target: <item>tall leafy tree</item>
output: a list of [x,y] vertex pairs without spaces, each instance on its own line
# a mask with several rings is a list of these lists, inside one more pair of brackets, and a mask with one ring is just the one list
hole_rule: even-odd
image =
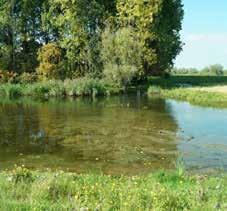
[[37,65],[37,52],[40,45],[42,41],[42,24],[41,19],[42,7],[44,0],[11,0],[7,1],[5,0],[1,0],[0,5],[0,19],[1,25],[0,44],[1,48],[0,50],[2,58],[7,55],[6,53],[8,52],[8,64],[3,64],[4,68],[16,71],[17,70],[30,71],[34,70]]
[[15,69],[15,65],[16,39],[16,23],[13,8],[14,4],[14,0],[9,1],[7,0],[1,0],[0,3],[0,68],[2,69],[9,70],[13,70]]
[[107,27],[110,28],[113,33],[130,28],[133,33],[133,37],[139,40],[141,48],[143,69],[145,74],[160,74],[167,68],[173,65],[173,61],[180,51],[182,45],[179,33],[181,29],[181,22],[183,17],[182,0],[0,0],[0,69],[12,70],[20,72],[29,71],[34,71],[39,66],[39,62],[37,58],[37,52],[45,44],[52,43],[58,47],[61,52],[61,61],[63,61],[66,76],[81,76],[88,74],[94,77],[101,77],[105,61],[101,58],[102,47],[102,35]]
[[173,61],[179,52],[180,52],[182,43],[181,42],[179,33],[181,29],[181,22],[183,18],[183,6],[180,0],[118,0],[117,6],[118,14],[118,20],[120,27],[131,26],[137,31],[138,35],[141,39],[143,46],[144,57],[143,58],[144,69],[146,73],[154,74],[158,74],[173,64]]
[[76,71],[76,75],[82,75],[93,72],[97,75],[98,71],[102,69],[101,64],[100,54],[101,38],[101,32],[104,27],[104,22],[110,13],[112,13],[114,7],[112,1],[102,0],[65,0],[67,1],[52,0],[50,6],[49,10],[43,15],[44,25],[48,26],[50,31],[58,31],[59,38],[58,43],[65,53],[66,62],[68,67],[69,71]]

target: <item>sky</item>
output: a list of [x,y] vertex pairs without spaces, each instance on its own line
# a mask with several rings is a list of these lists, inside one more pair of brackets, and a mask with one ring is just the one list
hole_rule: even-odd
[[218,63],[223,65],[227,69],[227,0],[183,0],[185,15],[183,23],[183,28],[181,33],[182,39],[185,44],[181,53],[177,58],[175,62],[176,67],[192,67],[201,68],[209,65]]

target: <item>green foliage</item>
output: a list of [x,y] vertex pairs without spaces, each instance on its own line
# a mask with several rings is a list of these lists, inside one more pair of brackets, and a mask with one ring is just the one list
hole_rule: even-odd
[[73,81],[68,81],[68,80],[64,82],[65,87],[66,95],[71,96],[90,96],[103,95],[107,95],[106,90],[104,82],[96,79],[86,78],[80,78],[82,79],[71,80]]
[[91,78],[77,78],[79,79],[70,80],[68,79],[64,81],[58,80],[52,80],[39,82],[28,84],[11,84],[9,83],[0,85],[0,96],[7,97],[27,96],[50,97],[61,97],[68,96],[72,97],[83,96],[89,96],[108,95],[122,92],[122,89],[114,84],[109,83],[104,80],[95,79]]
[[16,73],[12,72],[4,71],[0,71],[0,83],[14,83],[16,81],[17,75]]
[[100,175],[91,174],[87,175],[79,175],[70,173],[58,172],[54,173],[44,172],[46,173],[34,172],[28,173],[20,170],[17,174],[19,179],[17,183],[12,182],[11,172],[5,172],[0,174],[0,209],[3,210],[64,210],[127,210],[153,210],[157,211],[174,210],[213,210],[217,207],[224,210],[226,205],[226,194],[227,180],[226,175],[212,176],[207,177],[202,175],[198,176],[185,176],[180,177],[174,172],[159,172],[144,176],[122,176],[118,177],[114,176]]
[[[76,78],[88,76],[95,78],[101,78],[104,69],[108,69],[112,72],[118,72],[119,69],[113,61],[102,60],[103,52],[106,52],[107,48],[103,49],[103,42],[102,38],[109,29],[109,40],[114,39],[118,44],[119,55],[121,58],[134,55],[137,63],[140,56],[142,66],[140,68],[146,74],[160,74],[167,68],[173,64],[173,61],[181,49],[181,43],[179,33],[183,16],[181,0],[159,0],[155,1],[151,0],[146,1],[136,0],[76,0],[66,0],[62,1],[56,0],[22,0],[18,1],[12,0],[0,0],[0,69],[21,73],[26,72],[34,72],[38,68],[40,73],[47,78],[55,78],[58,71],[58,78]],[[45,46],[50,46],[54,44],[61,49],[60,59],[61,63],[61,70],[59,73],[57,64],[48,62],[40,61],[44,58],[40,58]],[[116,80],[124,84],[130,82],[132,76],[138,71],[133,59],[121,64],[122,80]],[[131,45],[136,38],[136,41],[132,49],[124,44],[123,41]],[[140,44],[140,49],[137,56],[135,50]],[[120,48],[119,43],[123,43],[124,50],[123,52]],[[130,40],[127,39],[130,33]]]
[[131,26],[135,29],[137,33],[140,38],[143,45],[143,66],[146,73],[155,74],[160,74],[166,69],[173,65],[173,61],[181,50],[182,43],[181,42],[179,33],[181,29],[181,22],[183,18],[183,6],[180,0],[166,0],[154,1],[150,0],[146,1],[136,0],[127,0],[123,1],[118,1],[117,8],[119,16],[119,21],[121,26]]
[[160,77],[149,77],[148,82],[149,85],[153,85],[162,87],[163,88],[169,88],[167,89],[173,88],[177,88],[182,87],[189,88],[193,86],[208,86],[223,85],[227,85],[227,77],[225,76],[211,76],[191,75],[173,75],[168,78]]
[[41,12],[42,5],[45,0],[28,0],[14,1],[2,0],[0,3],[0,62],[1,68],[11,71],[16,71],[20,72],[25,71],[34,71],[37,66],[37,52],[40,45],[40,40],[42,40],[43,35],[41,31]]
[[35,178],[32,172],[28,169],[23,166],[19,166],[15,168],[12,172],[10,176],[12,179],[16,184],[19,183],[23,182],[24,183],[28,183],[33,182]]
[[73,0],[62,1],[54,0],[55,1],[50,1],[49,8],[47,12],[43,14],[44,26],[45,30],[57,31],[57,41],[62,49],[64,49],[65,53],[64,57],[66,61],[66,65],[68,76],[73,75],[79,77],[83,76],[87,74],[98,77],[102,70],[102,63],[100,58],[101,36],[102,29],[104,28],[104,22],[114,11],[114,1],[84,0],[73,1]]
[[39,50],[38,55],[38,59],[40,63],[39,68],[38,66],[37,72],[41,79],[50,79],[57,78],[59,74],[60,70],[60,66],[61,52],[57,45],[53,44],[54,43],[50,43],[45,45]]
[[33,73],[29,73],[25,72],[23,73],[20,75],[19,75],[17,79],[19,83],[25,84],[29,84],[33,83],[37,81],[37,75]]
[[123,28],[113,33],[110,29],[106,29],[102,37],[102,44],[103,46],[102,51],[102,55],[104,66],[104,75],[109,81],[113,81],[117,84],[125,86],[130,83],[133,78],[141,73],[142,65],[142,46],[138,38],[132,28],[128,27],[129,28]]
[[0,88],[0,92],[1,96],[10,97],[15,97],[20,96],[22,95],[23,87],[19,85],[15,84],[11,84],[7,83],[8,84],[1,85]]

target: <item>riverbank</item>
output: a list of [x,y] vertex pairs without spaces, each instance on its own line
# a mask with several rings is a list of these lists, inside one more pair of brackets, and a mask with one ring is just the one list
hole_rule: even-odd
[[169,98],[177,100],[190,102],[192,104],[204,106],[210,106],[222,108],[227,108],[227,77],[223,76],[224,77],[200,76],[173,76],[167,79],[159,78],[151,78],[149,83],[151,84],[148,90],[148,95],[159,95],[162,97]]
[[130,86],[126,89],[117,85],[103,80],[88,78],[79,78],[79,79],[60,81],[62,80],[53,80],[42,82],[15,84],[10,83],[0,84],[0,97],[11,98],[23,96],[42,97],[48,98],[53,97],[60,97],[97,96],[107,96],[112,94],[116,94],[134,92],[138,89],[145,91],[148,90],[148,95],[159,95],[162,97],[185,101],[195,104],[205,106],[211,106],[223,108],[227,107],[227,76],[171,76],[168,78],[156,77],[152,77],[140,84],[134,86]]
[[206,106],[210,106],[220,108],[227,108],[227,93],[212,91],[205,90],[210,88],[181,88],[167,89],[163,89],[159,87],[154,86],[150,86],[148,90],[148,95],[152,96],[154,95],[158,95],[165,98],[169,98],[182,101],[186,101],[194,105]]
[[90,174],[86,175],[81,175],[70,173],[59,172],[55,173],[47,172],[43,173],[39,172],[31,171],[23,167],[19,167],[11,172],[4,172],[0,174],[0,210],[84,210],[157,210],[214,210],[216,209],[223,210],[227,209],[227,179],[226,175],[219,175],[219,177],[211,176],[188,176],[179,170],[175,172],[159,172],[145,176],[136,176],[128,177],[124,176],[118,177],[114,176]]

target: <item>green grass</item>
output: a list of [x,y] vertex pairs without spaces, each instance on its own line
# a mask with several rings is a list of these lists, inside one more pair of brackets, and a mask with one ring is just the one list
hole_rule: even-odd
[[197,105],[207,107],[226,108],[227,108],[227,94],[223,93],[218,93],[203,91],[184,88],[183,88],[163,89],[163,88],[156,86],[150,86],[148,89],[148,95],[152,96],[153,95],[158,95],[165,98],[169,98],[181,101],[186,101],[194,105]]
[[163,97],[175,99],[182,101],[186,101],[192,103],[190,104],[205,106],[209,106],[221,108],[227,108],[227,94],[223,93],[216,93],[203,91],[187,89],[185,88],[175,88],[177,89],[173,89],[167,90],[169,89],[163,89],[161,90],[161,94]]
[[130,210],[153,210],[157,211],[162,210],[164,211],[169,210],[213,210],[217,209],[222,210],[227,210],[227,175],[219,175],[219,177],[209,176],[188,176],[184,174],[179,174],[179,172],[159,172],[145,176],[114,176],[90,174],[86,175],[81,175],[70,173],[59,172],[55,173],[47,172],[32,172],[22,167],[18,167],[14,172],[4,172],[0,174],[0,210],[8,211],[9,210],[51,210],[55,211],[66,210],[121,210],[125,211]]
[[148,80],[150,85],[147,91],[148,95],[159,95],[166,98],[176,99],[177,100],[190,102],[192,104],[203,106],[211,106],[221,108],[227,108],[227,94],[223,93],[217,93],[192,89],[189,88],[198,87],[210,87],[218,85],[227,85],[227,77],[223,76],[220,77],[216,76],[172,76],[168,78],[153,77]]

